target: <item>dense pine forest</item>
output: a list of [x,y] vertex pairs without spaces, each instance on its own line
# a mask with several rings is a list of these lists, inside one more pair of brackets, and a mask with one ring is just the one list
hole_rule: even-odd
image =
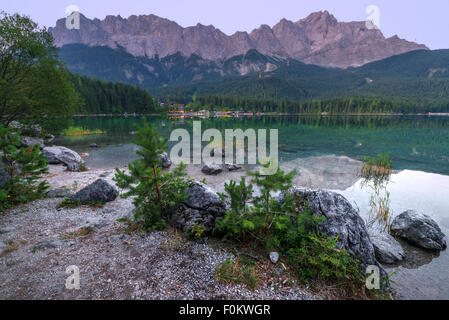
[[71,79],[85,106],[80,106],[79,113],[86,114],[116,114],[131,113],[146,114],[156,112],[156,105],[151,95],[146,91],[136,86],[120,83],[113,83],[92,79],[74,74]]

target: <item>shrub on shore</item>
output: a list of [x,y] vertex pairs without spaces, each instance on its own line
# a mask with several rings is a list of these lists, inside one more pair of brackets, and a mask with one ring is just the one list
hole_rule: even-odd
[[[316,226],[323,221],[324,217],[313,216],[307,207],[301,207],[287,191],[292,188],[292,180],[296,172],[285,173],[278,168],[277,174],[270,176],[262,176],[257,172],[248,172],[253,178],[251,182],[260,188],[261,196],[253,196],[253,187],[247,184],[244,177],[238,185],[233,181],[225,185],[225,193],[220,195],[223,200],[230,200],[231,210],[227,212],[224,219],[219,222],[219,229],[224,233],[226,238],[234,240],[237,245],[244,247],[250,246],[263,251],[267,253],[274,250],[280,252],[300,280],[305,283],[316,283],[320,281],[333,281],[338,283],[340,287],[348,290],[349,295],[356,291],[364,291],[365,280],[359,262],[346,251],[337,249],[338,238],[329,237],[317,231]],[[278,191],[285,193],[284,200],[280,204],[272,195]]]
[[47,181],[36,182],[42,175],[48,173],[48,165],[45,157],[38,146],[21,147],[20,132],[13,132],[0,125],[0,143],[1,161],[5,164],[4,171],[8,177],[6,181],[0,188],[0,211],[3,211],[18,204],[41,198],[49,187]]
[[153,127],[150,127],[144,119],[143,124],[138,130],[135,138],[133,142],[142,148],[136,152],[141,157],[129,165],[129,174],[122,170],[116,169],[116,174],[114,180],[119,188],[128,190],[122,196],[126,198],[130,197],[134,197],[133,202],[136,208],[135,219],[143,224],[146,229],[161,229],[165,227],[165,222],[163,218],[165,211],[186,199],[186,191],[189,185],[184,170],[186,165],[180,165],[172,171],[163,171],[160,165],[161,161],[160,156],[166,149],[166,139],[161,138]]

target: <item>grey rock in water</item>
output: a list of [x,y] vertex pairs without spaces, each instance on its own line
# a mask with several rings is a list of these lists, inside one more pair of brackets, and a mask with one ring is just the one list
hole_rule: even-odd
[[49,134],[45,136],[45,140],[48,142],[52,142],[55,138],[55,136],[51,134]]
[[46,194],[47,197],[50,198],[66,198],[72,196],[73,194],[69,189],[63,188],[54,188],[56,189],[49,190]]
[[166,169],[171,167],[172,163],[170,159],[168,154],[165,152],[163,153],[162,153],[159,159],[161,162],[160,166]]
[[184,231],[190,231],[195,224],[204,228],[204,233],[205,235],[213,233],[217,220],[223,218],[226,210],[225,205],[215,191],[202,183],[198,182],[193,182],[187,190],[187,194],[188,198],[186,202],[172,209],[170,213],[170,220],[174,226]]
[[381,263],[388,264],[392,265],[401,261],[406,257],[406,255],[400,243],[389,234],[385,232],[379,232],[370,230],[370,237],[374,247],[375,253],[377,260]]
[[[363,266],[377,265],[374,248],[364,221],[359,215],[346,198],[339,194],[333,192],[322,190],[313,190],[294,187],[290,192],[297,198],[302,208],[308,207],[313,215],[318,216],[323,216],[327,219],[317,226],[318,230],[330,237],[338,237],[338,247],[347,251],[353,256],[359,259]],[[281,194],[278,199],[283,202],[283,197]]]
[[228,164],[228,163],[224,165],[224,169],[225,168],[229,171],[236,171],[242,168],[242,167],[235,164]]
[[0,168],[0,189],[11,179],[10,175],[4,170]]
[[47,147],[42,150],[49,164],[60,164],[62,163],[66,165],[68,171],[79,172],[84,162],[79,154],[72,150],[65,147],[59,146],[52,147]]
[[401,214],[394,219],[391,227],[391,231],[394,236],[399,237],[425,249],[434,250],[442,250],[448,247],[447,246],[445,236],[436,222],[428,216],[412,210],[409,210]]
[[98,144],[97,143],[93,143],[89,146],[92,148],[99,148]]
[[221,166],[213,164],[208,164],[204,165],[201,171],[205,174],[210,175],[216,175],[222,172],[223,170]]
[[104,180],[103,179],[99,179],[78,192],[73,196],[69,199],[75,202],[79,202],[83,204],[90,204],[98,202],[104,203],[114,201],[118,196],[118,192],[116,188]]
[[270,260],[273,264],[277,264],[279,261],[279,254],[276,252],[271,252],[269,255]]
[[38,145],[40,148],[41,149],[45,148],[44,140],[40,138],[32,137],[28,137],[22,136],[21,139],[21,146],[24,147],[28,147]]

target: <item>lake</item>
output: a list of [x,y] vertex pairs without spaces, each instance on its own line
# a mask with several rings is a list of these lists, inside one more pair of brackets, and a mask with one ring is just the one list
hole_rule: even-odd
[[[331,189],[342,194],[359,209],[361,216],[366,218],[369,208],[369,192],[361,187],[358,172],[361,160],[366,156],[376,157],[380,153],[389,153],[393,163],[394,174],[388,188],[391,193],[391,207],[395,216],[410,208],[429,215],[439,223],[445,234],[449,236],[449,117],[405,116],[354,117],[263,116],[265,117],[212,119],[202,120],[202,129],[215,128],[223,132],[227,129],[279,129],[279,156],[281,166],[286,169],[296,169],[300,172],[295,180],[295,184],[306,187]],[[138,148],[130,142],[133,137],[130,133],[141,120],[134,118],[100,117],[98,118],[77,118],[72,120],[72,126],[92,130],[101,129],[106,134],[75,137],[59,137],[54,141],[54,145],[63,145],[82,153],[88,152],[91,156],[85,161],[89,168],[106,168],[123,167],[136,158],[135,152]],[[387,269],[390,272],[397,271],[392,278],[395,282],[393,286],[401,297],[409,299],[449,299],[449,254],[447,250],[437,255],[406,246],[408,257],[400,267]],[[154,117],[147,120],[156,127],[162,136],[169,137],[171,131],[183,127],[192,133],[193,119],[180,119],[172,120]],[[97,149],[90,148],[93,142],[101,147]]]

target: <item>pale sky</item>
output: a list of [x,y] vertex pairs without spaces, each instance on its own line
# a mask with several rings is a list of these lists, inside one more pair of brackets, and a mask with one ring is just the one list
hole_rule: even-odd
[[296,21],[315,11],[327,10],[331,13],[340,21],[365,21],[369,15],[365,12],[368,5],[376,5],[380,10],[380,27],[386,37],[390,37],[396,34],[402,38],[424,44],[433,49],[449,48],[449,38],[446,34],[449,30],[449,0],[443,0],[295,0],[229,0],[223,1],[209,0],[93,0],[1,0],[0,10],[10,13],[17,12],[28,15],[40,24],[49,27],[54,26],[57,19],[66,16],[65,12],[68,5],[76,5],[84,15],[90,18],[97,18],[102,19],[107,15],[120,15],[125,18],[133,14],[154,14],[175,21],[183,27],[195,25],[199,22],[205,25],[213,25],[229,35],[237,31],[250,31],[265,23],[272,26],[284,18],[289,20]]

